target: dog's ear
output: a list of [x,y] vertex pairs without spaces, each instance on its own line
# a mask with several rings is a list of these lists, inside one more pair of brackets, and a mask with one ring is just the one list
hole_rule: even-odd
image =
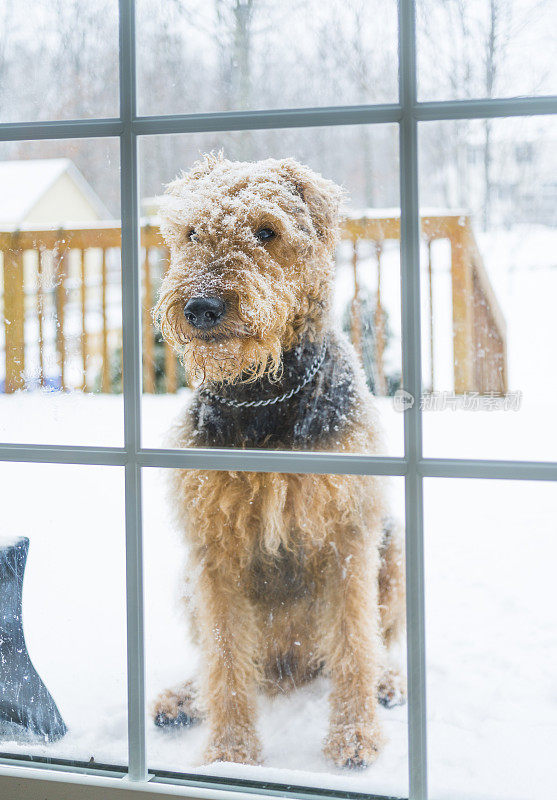
[[334,182],[326,179],[306,166],[300,164],[291,158],[280,161],[280,169],[282,174],[292,186],[293,190],[306,205],[313,222],[314,227],[319,238],[323,241],[327,248],[332,249],[336,243],[339,221],[339,213],[341,205],[346,199],[346,192]]

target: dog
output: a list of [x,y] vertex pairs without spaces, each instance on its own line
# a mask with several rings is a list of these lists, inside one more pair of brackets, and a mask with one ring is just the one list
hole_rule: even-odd
[[[261,748],[256,729],[256,699],[259,689],[271,694],[288,691],[323,673],[330,676],[330,726],[323,751],[337,766],[362,767],[375,761],[383,740],[377,712],[378,701],[388,706],[403,698],[403,681],[386,656],[404,626],[404,571],[400,530],[389,518],[383,479],[377,476],[289,474],[190,469],[172,471],[170,495],[177,522],[188,545],[189,604],[192,635],[201,648],[203,665],[198,678],[162,693],[153,705],[153,718],[159,726],[187,725],[204,718],[209,726],[206,760],[260,764]],[[342,189],[292,159],[232,163],[220,154],[209,154],[167,186],[160,227],[170,252],[170,262],[154,313],[164,337],[179,353],[190,378],[199,383],[192,400],[175,425],[173,443],[179,447],[260,448],[371,454],[383,452],[376,410],[354,350],[333,323],[330,310]]]

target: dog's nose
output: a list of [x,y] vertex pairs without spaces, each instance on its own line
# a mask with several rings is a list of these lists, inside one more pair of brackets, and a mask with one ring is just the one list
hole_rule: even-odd
[[225,314],[225,303],[218,297],[194,297],[187,301],[184,308],[184,314],[187,321],[193,326],[200,329],[209,329],[217,325]]

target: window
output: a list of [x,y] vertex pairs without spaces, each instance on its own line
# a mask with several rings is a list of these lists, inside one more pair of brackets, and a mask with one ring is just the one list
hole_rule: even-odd
[[[53,694],[65,695],[75,724],[71,740],[18,745],[0,728],[0,795],[55,798],[67,782],[75,797],[108,797],[133,785],[149,798],[162,794],[407,797],[417,800],[449,796],[538,797],[555,784],[556,711],[547,666],[555,656],[551,576],[555,520],[554,361],[555,229],[554,199],[556,75],[548,40],[555,29],[552,3],[442,2],[431,0],[308,2],[159,3],[154,0],[11,4],[0,3],[0,177],[10,189],[0,197],[4,368],[0,396],[0,475],[7,537],[30,537],[29,573],[35,604],[26,634]],[[294,705],[279,707],[269,768],[196,767],[181,747],[195,750],[198,740],[154,740],[145,711],[154,691],[173,678],[174,664],[163,660],[167,641],[157,615],[168,612],[180,551],[160,525],[161,473],[175,467],[220,471],[391,477],[394,506],[405,521],[408,705],[387,718],[391,745],[382,764],[358,775],[305,766],[301,747],[317,750],[325,693],[315,697],[316,730],[288,729]],[[360,348],[389,435],[386,449],[374,457],[358,453],[163,447],[163,435],[179,405],[182,374],[172,351],[154,337],[148,310],[166,261],[155,220],[161,186],[203,151],[223,149],[247,159],[293,155],[345,185],[354,196],[336,258],[335,312]],[[521,732],[528,728],[530,762],[520,765]],[[527,697],[544,709],[528,717]]]

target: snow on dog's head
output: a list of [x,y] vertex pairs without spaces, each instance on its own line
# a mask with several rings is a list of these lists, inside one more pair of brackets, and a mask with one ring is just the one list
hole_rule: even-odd
[[155,314],[165,339],[179,352],[190,376],[213,381],[252,381],[261,376],[280,377],[282,351],[290,349],[304,336],[318,339],[328,312],[333,270],[333,255],[338,233],[338,211],[344,192],[335,184],[291,159],[233,163],[220,155],[209,154],[167,186],[161,211],[161,230],[170,251],[170,266],[162,284]]

